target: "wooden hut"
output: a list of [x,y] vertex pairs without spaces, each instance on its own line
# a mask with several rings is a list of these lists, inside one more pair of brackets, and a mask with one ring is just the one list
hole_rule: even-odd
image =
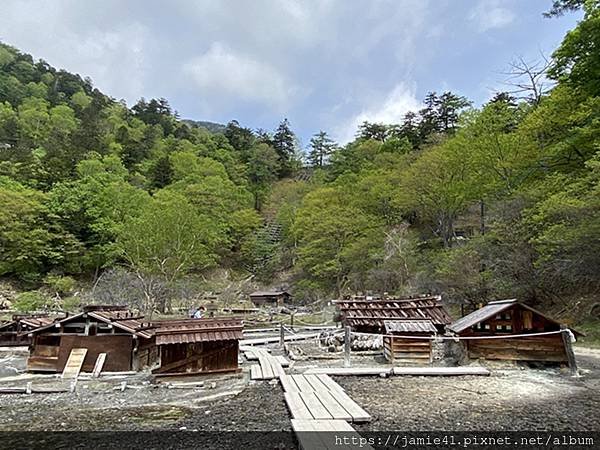
[[426,295],[409,298],[388,298],[377,300],[341,300],[334,302],[339,308],[342,323],[357,332],[385,334],[386,330],[385,321],[425,320],[429,320],[437,332],[441,332],[447,324],[451,323],[451,318],[442,304],[440,296],[433,296]]
[[437,329],[431,320],[407,320],[400,320],[384,321],[386,334],[383,338],[383,348],[385,359],[392,363],[400,362],[421,363],[432,363],[432,348],[430,339],[425,339],[433,336],[437,333]]
[[28,333],[36,329],[53,323],[53,319],[49,318],[47,314],[41,314],[35,315],[13,315],[12,320],[11,321],[0,325],[0,346],[27,346],[31,343],[31,339],[28,335]]
[[257,291],[250,294],[250,299],[253,304],[257,306],[260,306],[268,304],[273,305],[282,305],[289,302],[291,299],[291,295],[286,291]]
[[31,371],[62,372],[72,349],[84,347],[87,351],[81,370],[91,372],[100,353],[106,353],[103,371],[122,371],[137,370],[145,366],[151,366],[157,362],[157,354],[152,326],[147,322],[142,321],[143,317],[122,307],[106,306],[86,306],[82,312],[29,332],[28,336],[32,338],[29,357],[27,363],[27,369]]
[[156,343],[159,350],[160,366],[152,372],[159,376],[217,373],[238,371],[238,341],[242,338],[243,324],[242,320],[233,318],[209,318],[207,319],[195,319],[154,322]]
[[[559,332],[562,324],[529,306],[514,299],[490,302],[485,306],[465,316],[448,326],[448,330],[462,337],[495,337],[494,339],[464,340],[469,358],[483,358],[493,360],[536,361],[556,362],[567,363],[568,359],[564,342],[561,333],[548,334],[501,339],[502,335],[526,335],[547,332]],[[581,335],[576,330],[571,331],[576,335]]]

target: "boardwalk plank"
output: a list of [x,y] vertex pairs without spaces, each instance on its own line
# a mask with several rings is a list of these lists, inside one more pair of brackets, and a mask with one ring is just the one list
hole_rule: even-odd
[[314,419],[308,408],[300,396],[300,393],[296,392],[285,392],[284,395],[287,404],[291,414],[294,419]]
[[292,375],[292,376],[298,387],[300,392],[313,392],[314,390],[313,388],[308,382],[303,375]]
[[300,392],[299,395],[302,399],[309,410],[311,415],[316,419],[332,419],[332,415],[328,411],[326,407],[321,403],[317,396],[315,392]]

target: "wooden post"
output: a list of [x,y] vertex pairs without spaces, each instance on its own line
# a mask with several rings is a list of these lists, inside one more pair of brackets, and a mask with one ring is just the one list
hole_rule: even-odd
[[284,337],[284,328],[283,323],[280,323],[280,337],[279,342],[281,347],[283,347],[285,342]]
[[344,367],[350,367],[351,365],[350,355],[351,339],[350,327],[346,325],[345,329],[344,350]]
[[571,336],[569,330],[565,328],[561,329],[561,334],[564,345],[570,371],[572,376],[578,376],[578,371],[576,361],[571,340]]

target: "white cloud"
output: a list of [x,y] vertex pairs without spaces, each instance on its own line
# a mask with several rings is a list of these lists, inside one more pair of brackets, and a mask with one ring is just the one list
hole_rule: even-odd
[[502,28],[510,24],[515,20],[516,16],[510,9],[502,6],[498,0],[488,0],[486,1],[480,1],[476,7],[470,12],[469,19],[476,24],[475,25],[480,32],[484,32],[496,28]]
[[294,89],[288,86],[288,82],[274,67],[245,55],[237,53],[220,42],[215,42],[210,47],[208,51],[200,56],[192,59],[183,65],[183,72],[191,77],[197,86],[209,94],[216,91],[220,96],[224,95],[241,100],[256,101],[277,107],[287,103],[294,93]]
[[[60,0],[50,3],[29,0],[15,1],[7,0],[0,17],[0,39],[24,51],[33,53],[34,57],[46,60],[53,66],[77,73],[84,77],[91,77],[95,84],[106,93],[117,98],[124,98],[131,102],[143,95],[147,95],[145,81],[149,73],[146,66],[150,35],[149,28],[135,20],[121,21],[107,18],[92,13],[93,6],[69,0]],[[110,24],[101,23],[101,20],[110,20]]]
[[360,124],[365,121],[378,123],[391,124],[396,124],[401,122],[405,114],[410,111],[416,111],[421,108],[421,103],[416,97],[416,86],[402,82],[398,84],[377,104],[372,104],[350,119],[345,121],[346,125],[338,128],[335,132],[335,138],[341,143],[346,143],[352,140]]

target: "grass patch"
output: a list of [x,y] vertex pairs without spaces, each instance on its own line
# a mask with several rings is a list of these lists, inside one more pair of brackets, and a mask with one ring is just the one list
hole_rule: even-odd
[[600,319],[592,320],[590,319],[574,327],[579,331],[586,334],[586,336],[579,339],[576,345],[584,346],[587,347],[600,348]]

